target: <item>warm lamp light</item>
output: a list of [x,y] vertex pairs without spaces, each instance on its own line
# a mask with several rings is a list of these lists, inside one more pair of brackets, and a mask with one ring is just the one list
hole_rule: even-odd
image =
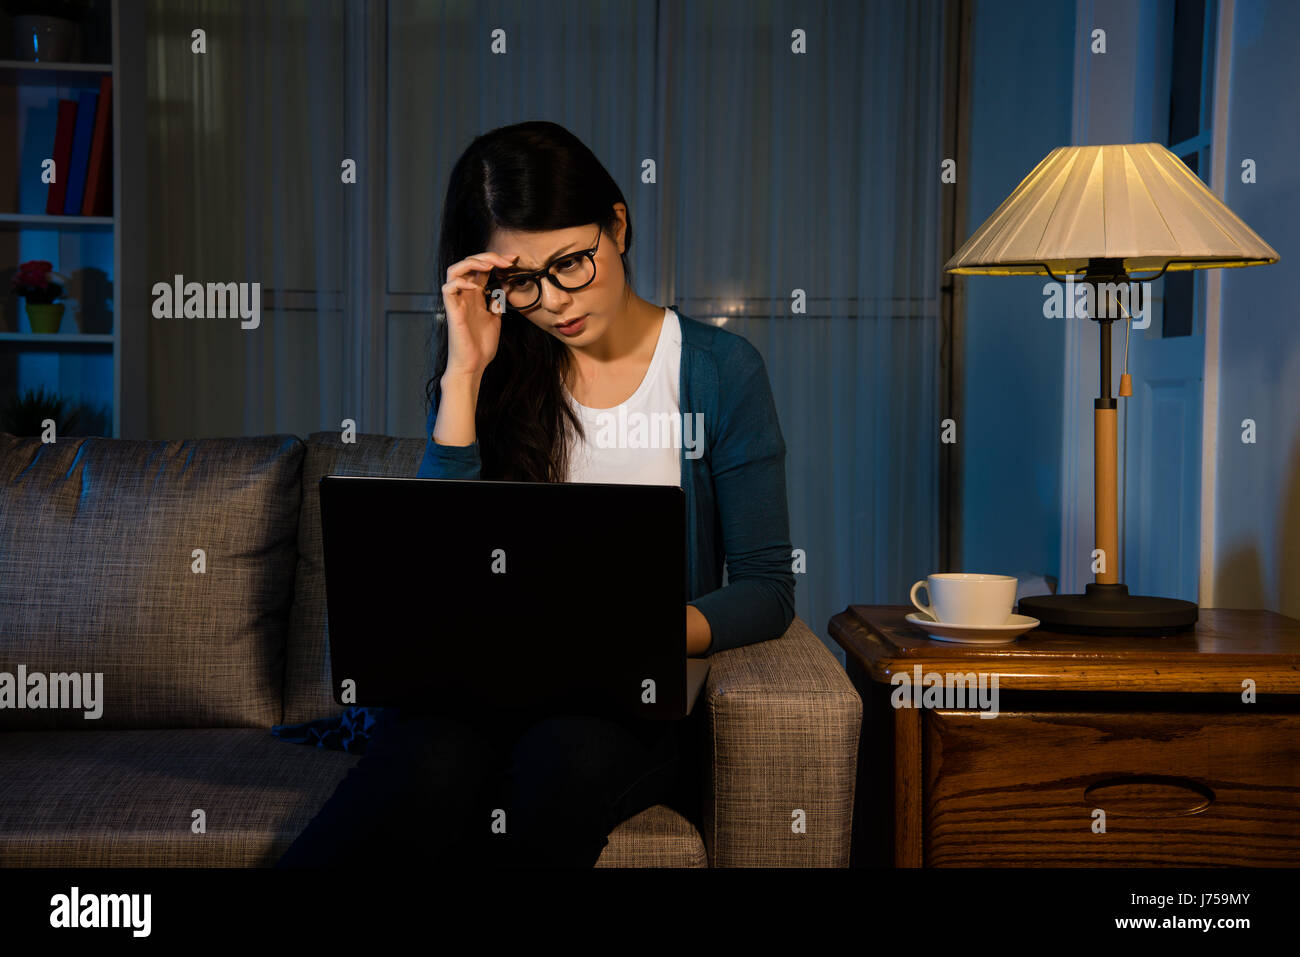
[[[1226,207],[1185,164],[1160,144],[1061,147],[1050,152],[944,266],[947,272],[966,275],[1046,275],[1059,281],[1067,275],[1083,273],[1082,282],[1091,284],[1101,339],[1100,394],[1094,403],[1096,548],[1105,554],[1105,568],[1081,595],[1032,596],[1020,599],[1019,612],[1037,618],[1049,629],[1107,634],[1152,634],[1189,629],[1197,620],[1197,604],[1179,599],[1131,595],[1118,578],[1116,399],[1111,393],[1111,323],[1116,319],[1112,305],[1117,288],[1133,279],[1149,281],[1169,271],[1276,263],[1279,254]],[[1156,270],[1152,275],[1132,277],[1133,271]],[[1129,395],[1126,370],[1120,395]]]

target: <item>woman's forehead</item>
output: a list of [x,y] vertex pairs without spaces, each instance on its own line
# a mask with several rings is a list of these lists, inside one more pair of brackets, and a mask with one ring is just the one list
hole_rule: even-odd
[[540,268],[541,264],[564,252],[587,248],[591,239],[592,227],[576,227],[566,229],[542,231],[493,230],[488,250],[508,256],[518,254],[520,260],[515,264],[519,269]]

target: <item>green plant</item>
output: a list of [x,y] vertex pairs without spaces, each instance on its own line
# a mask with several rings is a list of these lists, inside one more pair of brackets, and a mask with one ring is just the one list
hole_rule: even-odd
[[40,435],[43,429],[43,421],[48,418],[54,420],[57,434],[62,435],[68,434],[79,418],[80,411],[74,406],[65,413],[64,407],[66,400],[56,393],[46,394],[43,386],[38,390],[29,390],[20,398],[15,397],[0,414],[0,431],[5,431],[17,436],[28,437]]

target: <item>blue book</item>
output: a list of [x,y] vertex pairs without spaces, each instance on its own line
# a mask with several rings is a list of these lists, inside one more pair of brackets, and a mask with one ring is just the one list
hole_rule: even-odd
[[67,189],[64,207],[64,214],[80,215],[93,136],[95,115],[97,106],[98,92],[93,90],[80,91],[70,164],[67,173]]

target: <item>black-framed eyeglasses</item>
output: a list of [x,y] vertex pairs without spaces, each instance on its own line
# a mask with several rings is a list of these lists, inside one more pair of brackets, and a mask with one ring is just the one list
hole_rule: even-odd
[[564,254],[543,270],[513,273],[504,276],[494,273],[485,291],[490,296],[495,289],[504,289],[507,303],[514,309],[525,310],[533,307],[541,298],[541,279],[545,278],[558,288],[565,291],[576,291],[588,285],[594,280],[596,272],[595,257],[604,230],[600,230],[594,246],[586,250]]

